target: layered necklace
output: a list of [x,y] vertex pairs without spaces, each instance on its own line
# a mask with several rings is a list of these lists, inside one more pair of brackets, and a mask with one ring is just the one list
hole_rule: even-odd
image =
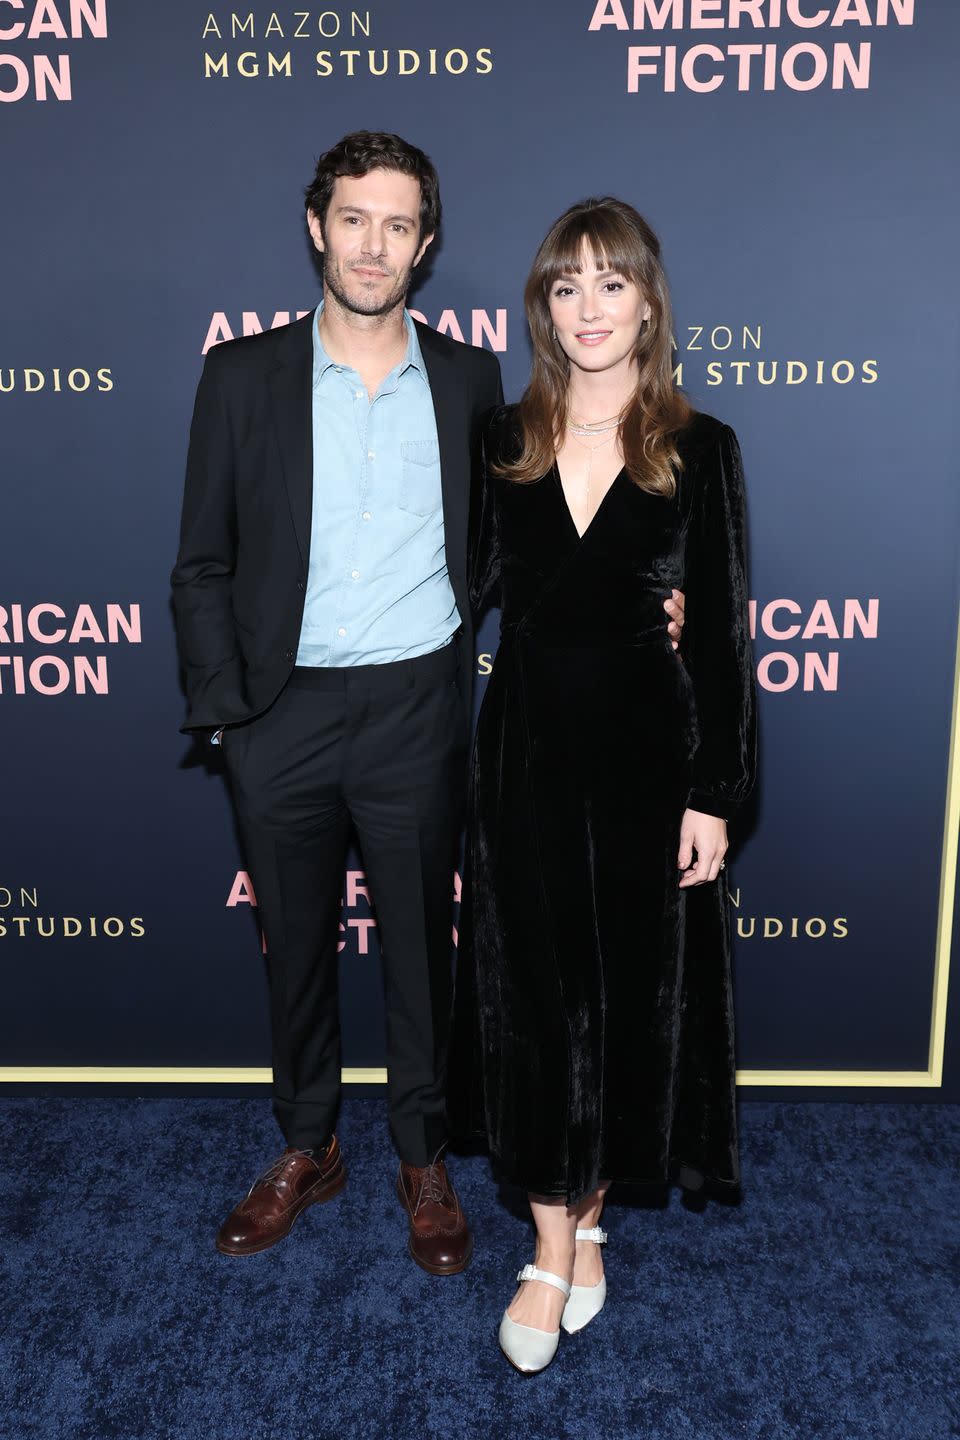
[[568,428],[574,436],[586,438],[607,432],[619,427],[620,421],[620,414],[606,419],[592,422],[579,422],[568,416],[566,423]]
[[622,417],[618,415],[594,422],[578,421],[569,416],[566,421],[566,427],[572,439],[583,449],[587,451],[588,457],[585,484],[585,514],[590,518],[590,501],[593,454],[612,442],[619,430]]

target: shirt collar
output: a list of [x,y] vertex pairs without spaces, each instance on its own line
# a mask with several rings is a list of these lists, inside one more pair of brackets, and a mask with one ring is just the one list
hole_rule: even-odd
[[[322,300],[315,310],[312,328],[313,350],[313,387],[316,388],[330,368],[341,371],[350,368],[345,366],[339,366],[330,357],[326,351],[319,332],[319,322],[324,303]],[[396,369],[398,378],[411,368],[417,370],[423,379],[428,379],[415,324],[409,312],[404,310],[404,318],[408,339],[407,350],[404,358]]]

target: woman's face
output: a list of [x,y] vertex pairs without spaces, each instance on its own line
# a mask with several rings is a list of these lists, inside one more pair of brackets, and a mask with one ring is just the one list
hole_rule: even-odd
[[596,257],[585,252],[580,273],[561,276],[550,289],[549,310],[558,341],[573,365],[590,372],[602,372],[630,362],[643,322],[650,318],[651,308],[637,284],[613,270],[599,268]]

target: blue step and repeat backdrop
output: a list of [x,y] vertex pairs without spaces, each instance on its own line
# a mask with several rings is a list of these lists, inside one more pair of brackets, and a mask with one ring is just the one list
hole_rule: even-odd
[[[942,1094],[958,796],[954,773],[958,539],[956,270],[960,230],[954,172],[960,8],[946,0],[494,0],[383,0],[326,9],[122,0],[0,0],[2,575],[0,582],[0,964],[0,1081],[251,1082],[269,1061],[265,993],[255,907],[216,758],[177,733],[183,710],[168,593],[192,395],[208,347],[297,318],[319,298],[300,200],[318,154],[351,128],[394,129],[429,152],[441,173],[446,223],[410,307],[438,330],[499,353],[509,399],[520,395],[529,362],[521,299],[527,266],[549,222],[574,199],[608,192],[633,202],[661,233],[676,302],[676,376],[698,405],[736,427],[746,456],[751,506],[753,625],[762,719],[762,785],[731,865],[741,1077],[745,1085],[863,1087],[868,1096]],[[375,1078],[384,1060],[376,917],[356,855],[345,874],[341,948],[346,1063],[354,1078]],[[497,642],[494,616],[478,637],[480,689]]]

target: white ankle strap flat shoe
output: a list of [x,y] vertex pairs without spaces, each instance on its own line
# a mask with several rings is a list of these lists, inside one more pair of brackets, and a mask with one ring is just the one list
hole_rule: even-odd
[[[536,1373],[545,1368],[553,1359],[559,1344],[559,1331],[547,1332],[519,1324],[511,1319],[505,1310],[499,1329],[499,1342],[505,1356],[516,1369],[527,1374]],[[536,1280],[554,1286],[566,1296],[568,1304],[573,1287],[561,1277],[528,1264],[521,1269],[517,1277],[518,1281]]]
[[[596,1286],[581,1286],[573,1285],[560,1322],[566,1332],[571,1334],[581,1329],[601,1311],[605,1303],[606,1295],[606,1277],[603,1276]],[[599,1245],[606,1244],[608,1234],[599,1227],[588,1229],[576,1229],[576,1241],[591,1241]]]

